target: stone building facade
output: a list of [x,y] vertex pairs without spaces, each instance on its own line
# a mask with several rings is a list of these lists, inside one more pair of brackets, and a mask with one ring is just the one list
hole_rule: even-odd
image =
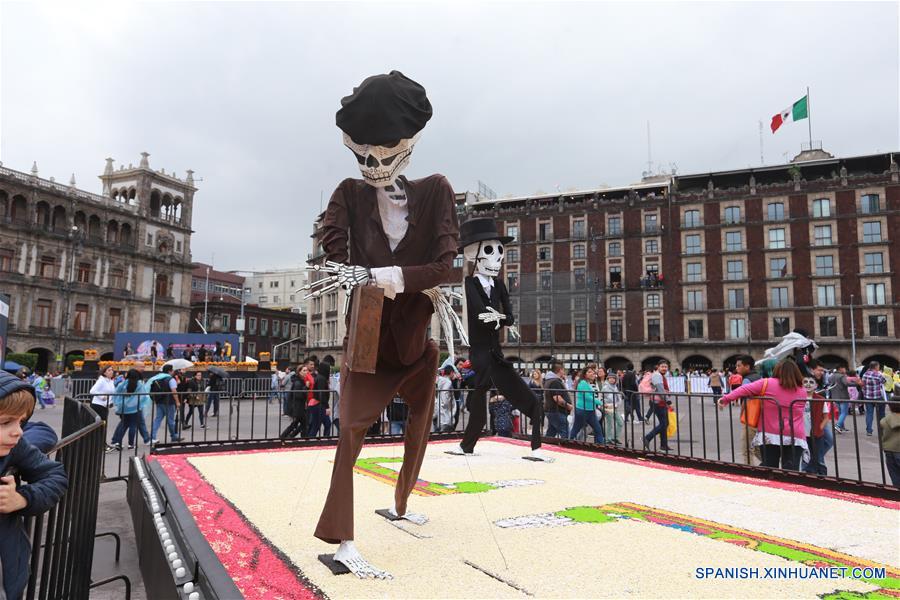
[[9,342],[11,351],[38,353],[40,368],[56,366],[57,357],[84,353],[85,348],[96,348],[111,358],[114,336],[117,331],[186,331],[189,313],[191,268],[191,214],[196,189],[190,169],[182,179],[164,170],[151,170],[148,153],[142,153],[139,165],[115,168],[113,159],[108,159],[101,178],[102,195],[78,189],[73,175],[68,185],[39,177],[36,164],[29,174],[0,166],[0,289],[11,296]]

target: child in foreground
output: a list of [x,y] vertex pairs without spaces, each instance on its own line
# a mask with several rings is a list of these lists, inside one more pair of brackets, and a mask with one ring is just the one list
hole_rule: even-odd
[[[23,425],[32,416],[36,401],[33,389],[28,383],[4,372],[0,372],[0,599],[19,600],[26,586],[29,575],[30,543],[25,531],[22,517],[42,514],[54,506],[67,489],[68,480],[63,466],[47,457],[23,438]],[[28,483],[18,484],[20,478]]]

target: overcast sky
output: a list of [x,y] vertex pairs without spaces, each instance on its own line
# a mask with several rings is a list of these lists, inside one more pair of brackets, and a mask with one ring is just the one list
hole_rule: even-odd
[[809,85],[813,136],[837,157],[898,150],[898,3],[539,3],[493,4],[192,3],[30,4],[0,3],[0,158],[6,166],[26,172],[36,160],[42,176],[67,182],[73,171],[81,188],[99,193],[105,156],[137,165],[140,151],[150,152],[151,167],[180,173],[191,167],[199,179],[193,218],[193,258],[226,269],[259,269],[295,266],[307,258],[312,221],[340,179],[360,174],[333,121],[340,99],[366,76],[398,69],[425,86],[435,111],[405,173],[412,178],[444,173],[457,191],[476,190],[480,179],[502,196],[633,183],[647,167],[647,120],[651,125],[653,170],[675,164],[682,174],[760,165],[759,120],[763,121],[765,163],[776,164],[797,153],[808,135],[806,122],[788,123],[774,135],[768,129],[771,116],[802,97]]

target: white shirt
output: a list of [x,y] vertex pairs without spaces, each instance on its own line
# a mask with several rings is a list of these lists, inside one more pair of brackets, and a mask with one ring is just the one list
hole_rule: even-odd
[[494,281],[493,277],[487,276],[477,272],[476,277],[481,284],[486,294],[490,299],[491,291],[494,285]]
[[[409,211],[406,193],[395,183],[391,192],[383,188],[376,188],[376,195],[380,217],[383,229],[388,240],[391,251],[395,251],[400,242],[406,235],[408,228],[408,223],[407,219]],[[377,285],[383,289],[386,297],[393,299],[397,293],[403,293],[405,285],[402,269],[398,266],[372,268],[371,271]]]
[[102,406],[107,407],[111,406],[112,402],[110,396],[104,394],[112,394],[115,392],[116,386],[114,381],[103,376],[100,377],[91,388],[90,393],[93,394],[98,394],[92,397],[91,403]]

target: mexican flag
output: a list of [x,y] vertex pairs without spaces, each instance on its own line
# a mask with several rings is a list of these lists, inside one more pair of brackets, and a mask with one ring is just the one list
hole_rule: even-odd
[[808,118],[808,95],[797,101],[791,106],[783,110],[779,113],[773,116],[770,125],[773,135],[783,123],[790,120],[796,121]]

